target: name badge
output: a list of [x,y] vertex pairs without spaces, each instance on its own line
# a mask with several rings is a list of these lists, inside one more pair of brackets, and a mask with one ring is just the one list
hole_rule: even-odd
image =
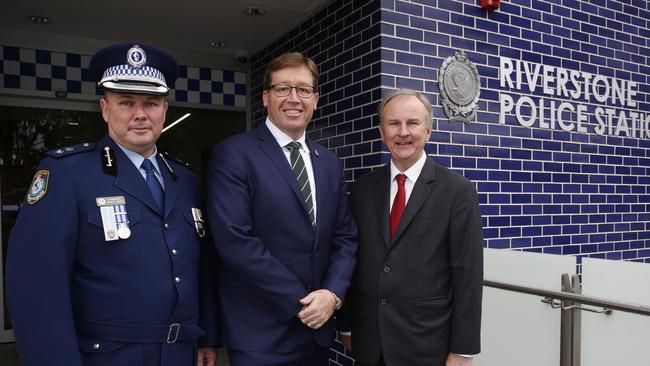
[[192,208],[192,215],[194,220],[196,233],[200,238],[204,238],[206,234],[205,228],[205,224],[203,219],[201,210],[197,208]]
[[124,196],[115,196],[111,197],[97,197],[96,200],[97,205],[100,209],[102,223],[106,241],[114,241],[120,239],[127,239],[131,236],[131,231],[129,227],[128,215],[127,215]]

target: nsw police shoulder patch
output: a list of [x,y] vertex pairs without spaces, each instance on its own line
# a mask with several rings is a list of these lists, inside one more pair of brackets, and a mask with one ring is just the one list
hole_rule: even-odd
[[26,202],[32,205],[44,197],[47,192],[49,182],[49,178],[50,172],[47,170],[39,170],[35,175],[30,186],[30,188],[26,196]]

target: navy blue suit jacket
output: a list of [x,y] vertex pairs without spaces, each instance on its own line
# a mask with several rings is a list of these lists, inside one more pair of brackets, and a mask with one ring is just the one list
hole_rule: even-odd
[[[98,144],[86,144],[52,152],[40,163],[39,168],[50,171],[47,192],[37,203],[23,205],[10,237],[7,264],[7,301],[23,365],[81,366],[118,365],[189,365],[194,362],[199,318],[199,306],[205,309],[202,326],[209,335],[203,340],[208,344],[218,344],[214,292],[206,289],[204,299],[199,300],[199,287],[211,288],[210,268],[199,264],[201,251],[213,251],[211,243],[200,238],[195,230],[191,209],[202,207],[195,175],[186,167],[171,159],[165,159],[175,174],[175,180],[158,157],[165,184],[165,211],[161,213],[140,172],[114,142],[107,136]],[[129,238],[113,241],[105,241],[102,219],[96,197],[124,196],[131,234]],[[142,327],[161,326],[162,331],[172,323],[181,323],[182,332],[194,329],[194,336],[190,335],[173,344],[166,344],[166,334],[150,339]],[[100,159],[106,145],[115,152],[116,175],[106,174]],[[152,364],[143,362],[143,349],[157,343],[161,360]],[[206,271],[201,279],[199,267]]]
[[312,290],[324,288],[333,291],[344,299],[356,261],[356,227],[349,212],[345,180],[338,158],[321,146],[308,141],[315,179],[317,207],[317,222],[315,230],[311,225],[296,178],[281,148],[264,123],[254,130],[229,138],[214,148],[208,168],[208,211],[210,225],[221,260],[219,283],[224,343],[234,349],[264,352],[299,352],[304,344],[329,346],[334,338],[335,329],[332,319],[316,331],[302,324],[296,316],[302,307],[298,301]]

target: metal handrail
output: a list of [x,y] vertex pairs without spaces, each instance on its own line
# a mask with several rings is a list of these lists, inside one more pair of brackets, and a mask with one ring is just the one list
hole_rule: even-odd
[[650,316],[650,306],[616,301],[566,292],[555,291],[501,282],[489,280],[483,280],[484,286],[491,287],[521,293],[548,297],[548,298],[574,302],[587,305],[602,307],[608,309]]

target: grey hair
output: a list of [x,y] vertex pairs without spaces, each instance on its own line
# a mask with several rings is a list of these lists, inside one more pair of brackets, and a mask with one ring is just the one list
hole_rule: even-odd
[[378,107],[378,114],[380,125],[383,123],[383,114],[384,110],[389,102],[398,97],[405,96],[413,96],[420,100],[426,109],[427,119],[426,121],[429,127],[431,127],[433,122],[433,115],[432,117],[433,106],[425,96],[419,92],[412,89],[397,89],[382,99]]

